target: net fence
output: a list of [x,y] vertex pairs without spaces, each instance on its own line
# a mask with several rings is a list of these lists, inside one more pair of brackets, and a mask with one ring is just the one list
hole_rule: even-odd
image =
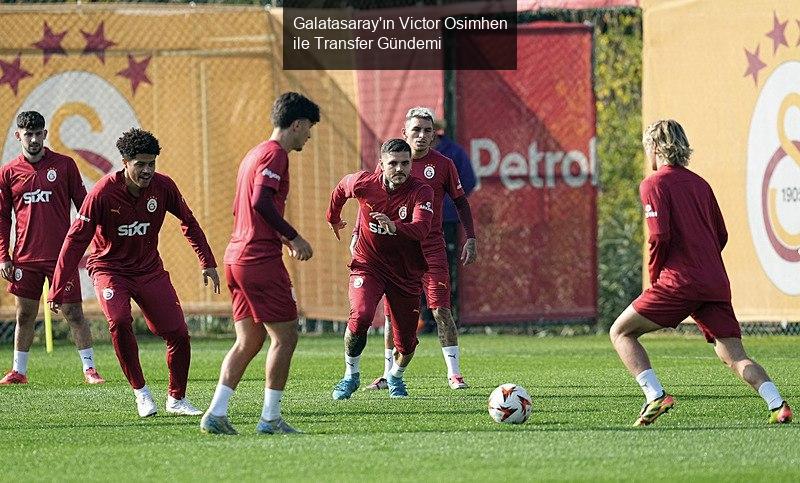
[[[285,216],[321,255],[304,264],[286,260],[297,291],[301,312],[322,318],[341,319],[347,315],[346,279],[347,243],[337,243],[323,219],[330,191],[343,175],[360,167],[354,75],[348,71],[285,72],[281,65],[281,12],[258,7],[161,5],[6,5],[0,9],[0,63],[3,75],[0,84],[0,120],[5,128],[2,163],[19,154],[20,144],[13,138],[17,112],[37,109],[48,121],[50,148],[75,158],[88,189],[105,174],[122,168],[114,143],[122,132],[136,125],[154,132],[163,148],[157,169],[174,179],[205,232],[219,265],[230,235],[236,172],[241,159],[251,147],[270,136],[270,105],[280,93],[291,90],[303,93],[321,105],[322,117],[305,151],[291,155],[292,185]],[[219,296],[203,285],[198,259],[183,237],[177,219],[167,215],[158,248],[188,315],[229,315],[230,303],[227,289]],[[89,279],[84,270],[82,287],[87,315],[100,316]],[[4,292],[0,297],[0,319],[14,318],[14,299]]]
[[[308,331],[335,329],[329,321],[347,318],[347,246],[334,240],[323,220],[329,191],[344,174],[372,164],[379,139],[398,132],[407,103],[398,102],[398,88],[443,112],[457,141],[471,152],[472,126],[490,124],[499,139],[512,111],[526,108],[521,87],[536,86],[543,69],[568,69],[578,53],[565,53],[552,68],[540,62],[525,69],[526,83],[499,75],[497,86],[515,88],[516,106],[501,107],[500,87],[483,91],[483,102],[464,105],[469,89],[479,86],[466,75],[459,78],[433,71],[416,77],[397,71],[284,71],[281,64],[282,20],[279,2],[225,0],[182,5],[169,2],[132,2],[125,4],[0,3],[0,125],[6,128],[0,162],[6,163],[20,148],[13,140],[13,119],[19,110],[38,109],[48,118],[51,148],[76,158],[88,188],[106,173],[121,166],[113,143],[122,131],[136,125],[155,131],[163,147],[158,169],[174,178],[204,229],[219,263],[231,232],[231,202],[238,163],[247,150],[269,135],[269,105],[280,92],[296,89],[321,104],[323,118],[304,152],[291,154],[292,186],[286,216],[319,254],[307,264],[286,259]],[[551,321],[570,322],[575,333],[592,332],[599,297],[600,317],[609,322],[639,292],[640,246],[630,240],[640,235],[638,207],[629,172],[618,169],[630,158],[638,177],[642,167],[629,151],[613,151],[626,143],[618,131],[640,123],[641,90],[623,91],[617,84],[640,85],[640,79],[623,79],[611,72],[612,81],[594,88],[598,95],[598,149],[605,171],[617,178],[598,183],[599,202],[615,200],[601,210],[601,246],[614,245],[605,253],[588,252],[576,258],[592,228],[572,231],[566,223],[553,227],[551,221],[594,216],[592,185],[566,190],[560,163],[552,163],[561,185],[550,191],[533,189],[529,138],[520,147],[502,148],[501,162],[511,151],[523,156],[508,160],[506,182],[529,184],[516,191],[529,199],[528,205],[517,203],[504,187],[488,206],[475,197],[473,211],[478,229],[488,235],[482,248],[503,272],[468,273],[459,286],[470,302],[475,324],[516,321],[497,330],[551,333]],[[230,305],[226,289],[217,296],[203,286],[195,256],[181,235],[177,222],[167,217],[159,249],[182,301],[191,327],[205,334],[226,332]],[[548,10],[520,12],[520,25],[550,20],[594,23],[594,35],[602,35],[589,54],[614,53],[588,74],[592,83],[615,65],[632,61],[625,46],[609,46],[613,27],[623,31],[625,42],[641,40],[641,23],[616,24],[620,14],[613,10]],[[583,80],[568,75],[529,113],[564,112],[545,133],[552,152],[564,151],[560,133],[577,127],[580,96],[570,95]],[[384,1],[316,2],[316,6],[369,8],[460,3],[455,1]],[[743,323],[745,334],[800,334],[796,321]],[[603,237],[604,212],[613,218],[634,206],[631,228]],[[497,317],[489,296],[540,312]],[[89,316],[99,317],[93,290],[84,273],[83,291]],[[14,319],[14,300],[0,293],[0,319]],[[484,178],[484,194],[504,184],[499,173]],[[600,266],[600,277],[575,283],[575,274]],[[13,339],[13,324],[0,324],[0,341]],[[538,272],[540,286],[509,272]],[[603,115],[612,106],[623,103],[629,110]],[[369,96],[365,87],[382,86],[388,91]],[[501,215],[514,222],[490,229]],[[546,161],[542,161],[535,176],[546,179]],[[346,220],[355,217],[352,203],[344,212]],[[633,194],[617,196],[620,184]],[[558,311],[558,304],[583,313]],[[623,279],[630,282],[620,290],[614,284]],[[65,335],[66,323],[55,323]],[[592,149],[580,142],[587,156]],[[638,150],[638,131],[632,144]],[[690,324],[679,330],[695,330]]]

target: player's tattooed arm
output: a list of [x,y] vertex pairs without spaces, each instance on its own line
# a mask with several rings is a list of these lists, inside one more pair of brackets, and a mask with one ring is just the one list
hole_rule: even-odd
[[217,272],[216,267],[209,267],[202,270],[201,273],[203,277],[205,287],[208,286],[209,278],[212,282],[212,288],[215,294],[220,294],[220,281],[219,276]]
[[476,238],[468,238],[465,242],[463,247],[461,256],[461,260],[464,266],[468,265],[476,261],[477,257],[477,253]]
[[395,223],[385,214],[378,212],[371,212],[369,215],[383,228],[388,231],[388,233],[392,234],[396,233],[397,229]]

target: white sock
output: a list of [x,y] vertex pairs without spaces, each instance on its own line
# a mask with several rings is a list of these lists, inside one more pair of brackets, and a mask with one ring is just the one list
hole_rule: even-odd
[[360,356],[352,357],[345,355],[345,377],[351,376],[354,374],[360,373]]
[[280,404],[283,392],[283,390],[275,390],[265,387],[264,402],[262,410],[261,418],[267,421],[272,421],[280,418]]
[[89,346],[89,348],[78,350],[79,355],[82,363],[84,372],[89,369],[94,367],[93,348]]
[[459,346],[455,345],[457,346],[442,347],[442,350],[446,364],[449,377],[455,374],[461,374],[459,362],[460,356],[460,351]]
[[12,369],[17,372],[24,375],[27,373],[27,366],[28,362],[29,352],[15,351],[14,350],[14,355],[13,365]]
[[397,362],[393,362],[392,369],[391,367],[390,374],[391,376],[397,378],[402,378],[405,370],[406,370],[406,367],[402,367],[397,364]]
[[390,372],[394,361],[393,353],[393,349],[384,349],[384,369],[383,378],[386,379]]
[[208,410],[213,416],[227,416],[229,401],[235,390],[222,384],[217,385]]
[[661,384],[658,380],[653,370],[652,369],[648,369],[636,376],[636,380],[639,384],[645,396],[648,403],[657,399],[664,394],[664,390]]
[[142,388],[138,389],[133,389],[134,393],[138,397],[142,395],[146,395],[150,396],[150,392],[148,387],[146,386],[148,385],[144,385]]
[[763,398],[767,405],[769,410],[778,409],[782,405],[784,401],[773,382],[767,381],[758,388],[759,395]]

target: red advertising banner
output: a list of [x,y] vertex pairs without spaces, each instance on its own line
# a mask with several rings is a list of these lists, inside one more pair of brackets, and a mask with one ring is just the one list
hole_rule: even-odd
[[468,324],[595,318],[597,312],[596,213],[597,169],[595,146],[595,108],[592,81],[592,29],[584,25],[547,22],[518,27],[518,69],[514,71],[456,71],[457,117],[457,137],[472,158],[478,185],[469,198],[478,234],[479,261],[460,271],[460,322]]
[[[439,70],[402,71],[390,70],[356,70],[357,82],[361,161],[363,169],[374,170],[378,162],[381,143],[392,138],[401,138],[407,112],[411,107],[422,106],[432,108],[438,117],[443,117],[442,107],[443,103],[443,72]],[[372,324],[377,327],[384,326],[384,308],[382,302],[378,307]]]
[[433,109],[438,117],[443,117],[442,107],[443,103],[443,74],[441,70],[399,71],[393,70],[356,70],[357,82],[358,112],[360,117],[360,152],[364,169],[373,170],[377,164],[381,144],[391,138],[401,138],[406,114],[411,107],[424,106]]

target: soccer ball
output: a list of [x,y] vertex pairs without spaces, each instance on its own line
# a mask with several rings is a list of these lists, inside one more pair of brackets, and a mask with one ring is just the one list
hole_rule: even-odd
[[509,383],[500,385],[491,393],[488,403],[488,411],[493,420],[499,423],[521,424],[527,420],[531,412],[532,406],[531,398],[526,390],[521,386]]

